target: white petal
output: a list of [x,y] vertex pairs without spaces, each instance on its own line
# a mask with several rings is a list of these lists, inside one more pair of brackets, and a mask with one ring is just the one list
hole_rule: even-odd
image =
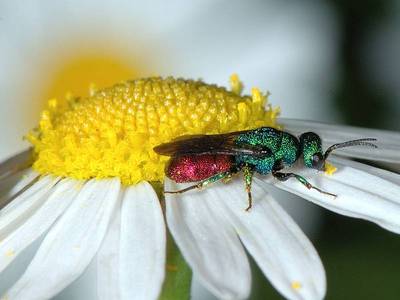
[[25,169],[27,169],[30,164],[32,155],[32,149],[27,149],[10,157],[2,161],[0,161],[0,182],[7,178],[12,177],[17,173]]
[[320,259],[314,247],[294,221],[273,199],[269,194],[264,184],[260,185],[255,181],[252,186],[253,206],[249,212],[244,211],[247,206],[247,194],[244,189],[244,185],[240,180],[236,180],[230,184],[225,185],[219,184],[212,188],[219,196],[220,200],[218,204],[231,221],[246,248],[255,259],[257,263],[276,289],[287,299],[322,299],[326,292],[326,283],[325,272]]
[[43,234],[65,210],[67,208],[78,193],[78,181],[66,179],[56,185],[53,189],[52,193],[40,208],[18,228],[0,242],[0,272],[10,263],[28,246]]
[[[233,227],[219,211],[216,202],[221,201],[211,187],[201,191],[196,190],[178,195],[170,194],[165,194],[166,202],[167,220],[169,228],[184,257],[201,283],[219,299],[242,299],[248,297],[251,284],[251,277],[248,259]],[[178,186],[170,180],[166,179],[165,184],[165,189],[171,191],[180,189],[182,185]],[[223,196],[230,198],[227,194]]]
[[301,168],[293,171],[302,175],[313,185],[323,190],[337,195],[336,198],[321,193],[315,190],[309,190],[294,179],[290,179],[285,182],[279,182],[270,176],[263,178],[264,181],[275,184],[278,187],[298,195],[330,210],[347,216],[359,218],[371,221],[376,223],[384,228],[400,234],[400,186],[379,176],[375,171],[368,172],[345,165],[336,161],[335,166],[339,169],[331,176],[313,170]]
[[120,184],[118,178],[108,180],[90,180],[83,188],[69,208],[49,232],[46,236],[32,261],[23,275],[13,287],[8,291],[7,296],[11,299],[47,299],[53,297],[78,277],[88,265],[97,251],[106,233],[119,194]]
[[7,198],[11,197],[21,190],[26,186],[34,179],[38,176],[40,176],[39,174],[31,169],[27,169],[27,170],[22,171],[17,174],[6,179],[0,180],[0,207],[2,206],[3,202],[7,200]]
[[358,162],[345,158],[333,157],[331,157],[327,160],[335,165],[339,164],[349,166],[356,169],[361,170],[391,182],[395,184],[400,185],[400,174],[389,171]]
[[122,299],[157,299],[161,290],[165,272],[166,246],[166,229],[162,210],[157,196],[150,184],[145,181],[135,186],[128,187],[123,197],[121,217],[120,256],[119,268],[120,272],[121,292]]
[[398,163],[400,160],[400,133],[389,131],[380,130],[338,125],[333,125],[322,123],[309,121],[299,120],[280,118],[278,122],[283,125],[285,129],[299,136],[302,132],[312,131],[318,134],[321,138],[325,147],[327,147],[333,144],[355,139],[366,138],[377,138],[378,142],[373,142],[379,147],[377,149],[359,146],[350,147],[336,150],[334,153],[340,155],[362,158],[378,161],[382,161]]
[[114,211],[110,225],[97,255],[97,295],[100,300],[121,299],[120,294],[119,264],[120,258],[120,242],[121,220],[121,204],[122,194],[120,194],[119,200]]
[[47,176],[42,178],[23,193],[17,197],[0,211],[0,240],[5,237],[11,232],[17,228],[38,209],[49,196],[53,187],[57,182],[58,180],[51,176]]

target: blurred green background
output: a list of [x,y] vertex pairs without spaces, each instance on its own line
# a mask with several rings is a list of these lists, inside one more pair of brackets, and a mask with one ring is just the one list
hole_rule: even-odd
[[[368,0],[363,2],[339,0],[331,1],[340,21],[341,39],[339,50],[340,77],[334,93],[333,101],[347,124],[359,126],[387,129],[400,129],[399,114],[398,106],[400,101],[398,97],[399,87],[394,91],[388,87],[393,78],[399,75],[398,64],[399,56],[390,56],[392,49],[399,50],[399,42],[400,30],[398,21],[400,12],[399,1],[380,1]],[[373,48],[369,45],[371,38],[377,40]],[[383,31],[382,35],[386,37],[379,40],[378,30]],[[386,31],[393,31],[392,40]],[[378,65],[379,70],[373,70]],[[391,22],[394,18],[398,22]]]

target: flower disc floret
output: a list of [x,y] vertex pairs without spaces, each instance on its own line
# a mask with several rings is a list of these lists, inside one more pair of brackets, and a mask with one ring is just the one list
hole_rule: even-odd
[[231,77],[232,91],[197,80],[153,77],[128,81],[94,92],[88,97],[80,98],[69,95],[64,100],[53,99],[49,101],[47,109],[43,111],[38,128],[27,135],[28,140],[33,144],[35,155],[34,169],[41,173],[80,179],[119,177],[124,184],[135,184],[143,180],[150,181],[162,181],[164,174],[164,167],[168,158],[157,155],[153,150],[153,146],[170,141],[178,136],[196,134],[216,134],[265,126],[276,126],[276,117],[280,110],[266,105],[266,96],[257,89],[252,89],[252,96],[241,96],[237,77]]

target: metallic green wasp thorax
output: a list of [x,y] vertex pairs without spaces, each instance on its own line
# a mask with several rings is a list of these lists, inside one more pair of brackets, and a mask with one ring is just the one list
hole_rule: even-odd
[[299,143],[297,138],[288,133],[280,131],[276,129],[268,127],[263,127],[255,130],[242,133],[236,138],[235,143],[237,146],[241,147],[249,145],[254,146],[259,146],[265,149],[269,149],[271,153],[262,156],[258,156],[242,154],[235,157],[236,163],[240,165],[244,164],[248,164],[254,167],[255,171],[263,175],[270,174],[275,164],[280,161],[286,166],[291,166],[297,159],[299,155]]

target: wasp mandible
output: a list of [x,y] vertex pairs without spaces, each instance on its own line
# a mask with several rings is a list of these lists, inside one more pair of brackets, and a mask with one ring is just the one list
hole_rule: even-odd
[[335,197],[338,195],[324,191],[308,182],[303,176],[289,172],[283,172],[284,168],[291,167],[297,160],[302,159],[304,166],[321,171],[325,171],[325,164],[326,160],[333,150],[346,147],[359,145],[377,148],[372,142],[377,140],[373,138],[362,138],[332,145],[323,154],[321,138],[315,132],[308,132],[301,134],[299,138],[287,132],[270,127],[262,127],[257,129],[214,135],[200,135],[182,136],[170,142],[159,145],[154,148],[155,152],[161,155],[172,156],[165,170],[166,176],[178,183],[191,182],[199,182],[194,185],[175,191],[165,191],[165,193],[182,193],[193,189],[200,188],[220,180],[228,180],[235,174],[242,171],[244,176],[245,186],[248,196],[247,212],[252,206],[251,188],[253,173],[258,173],[262,175],[272,174],[278,181],[285,181],[293,177],[309,189],[314,189],[321,193]]

